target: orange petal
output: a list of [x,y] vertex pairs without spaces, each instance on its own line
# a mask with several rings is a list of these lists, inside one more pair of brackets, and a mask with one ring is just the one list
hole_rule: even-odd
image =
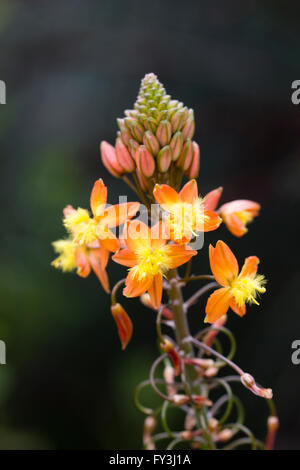
[[242,317],[243,316],[246,314],[246,308],[245,304],[241,307],[237,305],[237,304],[233,297],[230,302],[230,308],[238,315]]
[[129,272],[129,273],[126,279],[126,286],[123,290],[123,295],[127,297],[135,297],[139,296],[148,290],[148,289],[151,284],[153,279],[152,277],[148,277],[143,280],[141,280],[137,279],[136,274],[134,270],[136,268],[132,268]]
[[102,269],[105,269],[107,265],[109,257],[109,251],[106,249],[100,246],[100,248],[91,248],[90,251],[92,251],[94,257],[98,258],[99,261],[102,267]]
[[116,227],[124,223],[129,219],[135,216],[139,209],[141,203],[135,202],[130,202],[128,203],[123,203],[118,205],[114,205],[107,208],[103,214],[103,221],[109,228]]
[[188,204],[193,204],[198,197],[198,190],[197,183],[195,179],[192,179],[192,180],[185,184],[183,188],[181,190],[179,194],[180,197],[182,201]]
[[254,277],[254,276],[257,272],[257,268],[259,263],[260,262],[258,257],[254,256],[251,256],[246,258],[243,266],[240,273],[239,277],[243,277],[247,276]]
[[254,212],[256,216],[259,211],[261,206],[256,202],[249,200],[236,200],[225,204],[220,207],[219,211],[222,215],[225,214],[231,214],[237,212],[243,211],[247,211]]
[[223,189],[224,188],[220,187],[216,189],[209,192],[209,194],[208,192],[204,198],[204,206],[205,210],[209,210],[214,211],[216,208],[223,191]]
[[206,322],[213,323],[226,314],[230,304],[231,296],[230,290],[226,287],[218,289],[210,295],[207,302],[205,311],[206,315]]
[[164,249],[164,252],[169,256],[168,265],[169,269],[173,269],[178,267],[190,260],[193,255],[194,257],[197,253],[197,251],[191,249],[184,245],[177,245],[173,244],[175,245],[166,245]]
[[158,274],[154,276],[153,281],[149,287],[148,290],[149,295],[154,308],[157,309],[160,307],[162,296],[162,286],[163,288],[162,275]]
[[107,188],[104,184],[102,179],[100,179],[95,182],[91,193],[90,200],[90,204],[92,212],[94,216],[95,217],[99,217],[103,212],[106,204],[107,198]]
[[89,275],[91,270],[88,257],[86,252],[84,248],[78,247],[75,251],[75,263],[78,269],[77,270],[77,274],[81,277],[85,278]]
[[109,230],[106,231],[107,235],[106,237],[102,234],[100,239],[100,243],[102,247],[109,251],[114,252],[118,251],[120,247],[119,241],[115,235]]
[[217,213],[213,212],[214,211],[205,210],[204,213],[204,217],[205,217],[203,226],[202,230],[205,232],[216,230],[222,222],[222,220]]
[[228,229],[231,233],[237,237],[240,237],[244,235],[248,230],[245,223],[239,218],[237,214],[233,213],[234,214],[228,214],[222,215],[225,223]]
[[111,312],[118,328],[118,332],[122,347],[122,350],[124,350],[128,344],[131,338],[133,330],[133,326],[130,318],[126,312],[121,305],[117,303],[117,304],[111,306]]
[[151,233],[149,227],[144,223],[138,220],[134,220],[127,223],[124,228],[123,237],[127,246],[130,250],[135,252],[137,250],[141,247],[151,247]]
[[119,251],[112,256],[113,261],[122,265],[129,267],[135,267],[138,262],[137,258],[134,252],[126,248]]
[[154,250],[155,249],[159,248],[165,245],[167,241],[168,239],[169,241],[170,237],[168,233],[168,228],[164,222],[160,221],[151,228],[151,246]]
[[98,278],[102,286],[107,293],[111,292],[110,291],[109,286],[109,282],[107,274],[105,269],[102,268],[101,260],[99,258],[94,252],[94,250],[90,250],[89,254],[89,258],[90,264],[94,272]]
[[167,210],[168,210],[168,207],[181,202],[181,200],[178,194],[173,188],[168,185],[164,184],[160,185],[156,184],[154,189],[153,194],[156,200],[161,206]]
[[215,248],[210,244],[209,251],[210,265],[213,274],[217,282],[223,286],[227,286],[238,274],[239,267],[236,258],[228,246],[225,242],[219,240],[217,243]]

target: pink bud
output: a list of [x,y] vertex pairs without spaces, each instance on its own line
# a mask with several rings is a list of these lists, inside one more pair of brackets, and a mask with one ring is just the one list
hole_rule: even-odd
[[213,405],[212,401],[207,398],[208,397],[197,395],[192,395],[192,398],[195,403],[197,408],[201,408],[203,406],[211,406]]
[[139,170],[140,169],[136,169],[136,174],[139,181],[139,183],[141,187],[144,190],[142,191],[146,191],[148,188],[147,181],[144,176],[143,176]]
[[158,127],[156,132],[156,136],[162,147],[166,145],[170,142],[172,129],[171,130],[171,125],[168,120],[165,120],[161,121]]
[[167,145],[161,149],[157,157],[157,162],[159,171],[162,173],[163,173],[167,172],[170,166],[171,162],[171,150],[169,146]]
[[182,130],[182,132],[183,140],[190,139],[193,137],[195,129],[195,124],[194,117],[192,116],[190,116],[187,120]]
[[157,127],[157,122],[154,118],[150,117],[147,117],[143,122],[146,129],[154,133],[156,133]]
[[114,176],[119,178],[124,172],[124,171],[118,162],[116,155],[116,152],[114,147],[105,141],[102,141],[100,145],[100,150],[102,162],[106,169]]
[[115,145],[117,159],[120,165],[124,170],[126,172],[130,173],[134,171],[135,169],[135,164],[130,154],[121,139],[122,138],[117,138],[116,143],[116,147]]
[[130,131],[133,136],[137,141],[141,143],[143,141],[144,129],[144,128],[141,123],[137,120],[133,118],[126,117],[124,120],[125,123],[127,127]]
[[184,110],[185,109],[177,111],[172,115],[171,121],[172,131],[174,133],[182,128],[184,121],[186,117],[186,109]]
[[179,158],[176,163],[176,165],[185,171],[188,169],[191,164],[194,152],[193,147],[192,141],[189,139],[184,143],[183,148],[181,154]]
[[193,157],[191,163],[189,167],[186,171],[186,175],[188,179],[195,179],[198,177],[200,166],[200,152],[198,144],[195,142],[193,142],[193,148],[194,152],[193,153]]
[[181,374],[182,368],[182,361],[181,357],[175,348],[174,344],[170,341],[166,339],[160,346],[163,351],[168,354],[173,364],[174,369],[175,373],[176,376]]
[[144,144],[151,153],[155,156],[159,151],[160,146],[158,141],[154,134],[150,131],[146,131],[144,136],[143,138],[143,142]]
[[175,161],[179,158],[180,155],[182,150],[183,142],[182,135],[180,131],[177,131],[172,138],[170,143],[170,147],[172,151],[172,160]]
[[137,153],[139,149],[139,145],[138,142],[133,139],[132,138],[129,142],[128,146],[130,153],[132,157],[135,161],[135,162],[138,167],[138,162]]
[[224,188],[220,187],[214,190],[213,190],[207,194],[204,198],[204,204],[205,210],[207,210],[214,211],[217,207],[219,200],[222,194],[223,189]]
[[190,398],[186,395],[180,394],[176,394],[172,397],[172,401],[174,405],[180,406],[188,404],[190,402]]
[[146,178],[150,178],[154,173],[155,169],[155,162],[153,157],[151,154],[144,145],[141,145],[139,149],[139,168],[141,172]]

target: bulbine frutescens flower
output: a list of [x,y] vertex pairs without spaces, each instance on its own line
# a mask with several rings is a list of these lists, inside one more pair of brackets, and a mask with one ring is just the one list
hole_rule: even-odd
[[[127,202],[107,207],[107,188],[101,178],[94,183],[90,198],[90,211],[81,207],[65,206],[63,224],[67,231],[67,237],[52,243],[57,256],[51,265],[65,272],[77,270],[78,276],[85,277],[93,270],[106,292],[110,291],[106,268],[111,254],[114,262],[127,268],[123,279],[116,283],[111,292],[111,313],[116,325],[123,351],[128,345],[133,333],[132,310],[123,307],[117,299],[121,287],[125,300],[139,297],[142,304],[157,314],[156,327],[161,355],[152,365],[149,383],[165,402],[180,407],[186,414],[183,432],[177,434],[183,441],[204,449],[215,448],[233,439],[238,430],[246,430],[244,426],[227,428],[218,418],[223,402],[236,403],[225,377],[221,382],[217,375],[225,362],[242,377],[242,383],[256,395],[270,400],[272,394],[271,390],[258,387],[252,376],[233,363],[234,340],[228,357],[222,355],[219,334],[225,333],[232,338],[225,325],[229,308],[242,318],[246,312],[246,304],[258,304],[258,297],[266,291],[264,275],[257,274],[259,259],[255,256],[247,257],[240,272],[237,260],[228,245],[220,240],[200,254],[209,258],[212,274],[196,275],[192,273],[192,260],[197,257],[202,234],[210,232],[214,233],[222,224],[237,238],[247,233],[247,224],[259,215],[260,204],[247,199],[240,199],[223,204],[218,208],[223,189],[219,187],[203,195],[196,181],[200,166],[200,147],[194,140],[195,125],[193,110],[169,96],[154,74],[146,74],[133,109],[126,110],[123,117],[117,120],[118,128],[114,145],[104,141],[99,145],[102,163],[111,175],[126,183],[135,193],[140,202]],[[212,323],[193,337],[189,330],[188,309],[211,289],[215,289],[198,311],[198,323]],[[182,289],[190,282],[210,280],[196,292],[185,302]],[[214,404],[209,392],[221,384],[229,395]],[[165,366],[164,378],[157,380],[154,375],[157,365],[163,361]],[[167,411],[165,405],[156,411],[139,406],[141,410],[152,417]],[[147,436],[147,448],[155,449],[155,437]],[[165,336],[161,328],[166,325],[173,330],[173,337]],[[205,426],[196,417],[200,407]],[[210,418],[205,409],[212,405]],[[195,356],[194,347],[199,349],[200,357]],[[240,426],[243,419],[241,414],[238,419]],[[238,439],[236,445],[246,440]],[[271,446],[269,437],[267,447]],[[177,374],[181,379],[176,382]]]

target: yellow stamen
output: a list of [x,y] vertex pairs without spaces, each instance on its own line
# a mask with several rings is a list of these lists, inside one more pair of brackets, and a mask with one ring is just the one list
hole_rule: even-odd
[[197,231],[199,231],[199,228],[203,227],[206,217],[204,214],[204,201],[202,198],[198,198],[193,204],[185,203],[177,203],[173,205],[169,208],[170,215],[170,220],[174,233],[175,238],[181,238],[184,234],[189,235],[198,236]]
[[257,299],[257,295],[266,292],[264,285],[266,281],[263,275],[255,275],[257,276],[252,276],[238,277],[232,281],[231,286],[231,292],[238,306],[241,307],[247,302],[250,303],[254,303],[258,305]]
[[253,217],[250,211],[238,211],[240,212],[236,212],[236,214],[242,222],[246,225],[251,222],[252,222],[253,218]]
[[149,247],[144,247],[142,246],[137,249],[136,254],[139,262],[140,263],[131,270],[137,278],[137,280],[143,280],[148,277],[152,277],[159,273],[164,274],[169,268],[169,258],[164,251],[163,247],[161,248],[153,249]]
[[87,244],[92,242],[97,239],[96,229],[97,223],[94,218],[90,218],[89,213],[86,209],[79,208],[73,213],[64,218],[63,222],[68,231],[73,235],[75,241],[81,244]]
[[75,259],[75,253],[76,245],[73,240],[69,239],[64,240],[62,239],[54,242],[52,244],[54,248],[55,252],[59,254],[57,258],[52,261],[51,265],[58,269],[60,269],[64,272],[72,271],[76,268]]

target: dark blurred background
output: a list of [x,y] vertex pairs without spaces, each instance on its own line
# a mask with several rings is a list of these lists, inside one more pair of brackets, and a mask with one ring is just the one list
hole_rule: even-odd
[[[262,213],[250,228],[248,235],[238,241],[224,229],[206,236],[206,243],[222,238],[239,254],[240,263],[245,256],[255,254],[261,258],[260,270],[268,279],[268,292],[261,300],[261,307],[250,307],[243,321],[231,313],[229,324],[238,341],[238,362],[262,384],[273,388],[281,422],[277,445],[279,449],[300,449],[300,368],[291,363],[291,341],[300,339],[299,284],[300,280],[298,236],[299,231],[300,127],[300,107],[291,103],[291,82],[300,78],[299,46],[300,34],[299,24],[300,4],[296,2],[233,0],[225,2],[183,1],[59,0],[0,0],[1,78],[7,84],[7,104],[0,106],[1,191],[0,338],[7,343],[7,365],[0,366],[0,448],[49,449],[81,448],[124,449],[140,448],[143,418],[133,405],[132,392],[137,383],[145,378],[156,354],[154,314],[140,306],[139,301],[123,302],[134,320],[134,336],[126,352],[121,352],[115,326],[109,311],[109,300],[93,275],[84,281],[73,274],[64,275],[50,266],[53,255],[51,241],[63,236],[60,211],[68,203],[86,207],[94,180],[102,176],[110,190],[110,203],[118,202],[118,194],[131,194],[107,173],[100,161],[98,147],[100,140],[115,141],[116,117],[122,117],[124,109],[132,107],[142,78],[148,72],[156,73],[170,94],[195,110],[197,125],[195,139],[200,143],[202,155],[199,183],[202,194],[220,185],[224,186],[223,203],[239,197],[261,201]],[[247,407],[247,423],[260,435],[264,434],[267,411],[262,400],[240,390]],[[204,300],[191,311],[193,330],[202,325]],[[203,249],[195,263],[195,271],[208,272],[207,253]],[[111,284],[119,279],[124,270],[110,262],[109,269]]]

